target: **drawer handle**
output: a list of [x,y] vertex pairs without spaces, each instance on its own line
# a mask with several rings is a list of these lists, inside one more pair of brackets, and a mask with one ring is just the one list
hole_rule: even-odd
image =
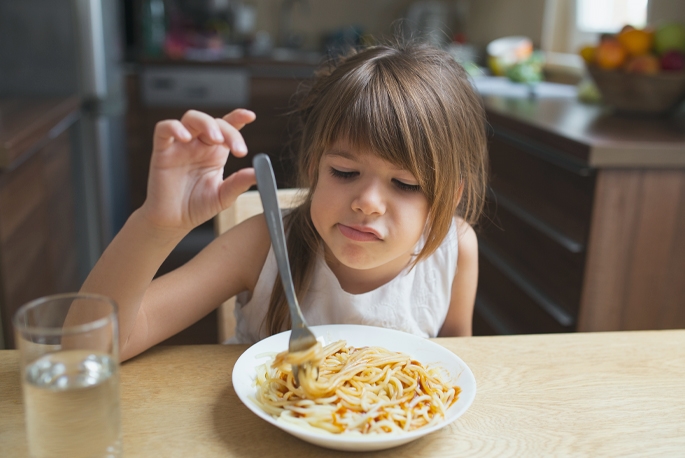
[[493,129],[494,135],[502,140],[515,146],[521,150],[547,162],[562,168],[577,175],[585,177],[592,175],[593,170],[583,162],[539,143],[528,139],[524,140],[519,137],[500,128]]
[[173,90],[175,86],[175,83],[173,79],[168,77],[157,77],[152,79],[151,80],[151,87],[157,90]]
[[209,88],[202,86],[189,86],[184,89],[185,94],[189,97],[203,99],[209,96]]
[[79,111],[75,111],[71,113],[51,129],[48,133],[48,138],[53,139],[57,137],[66,131],[73,124],[81,117],[81,113]]
[[487,323],[500,335],[511,335],[521,333],[516,331],[501,318],[495,307],[491,304],[489,300],[485,298],[483,294],[478,294],[476,298],[475,305],[476,310]]
[[68,115],[50,130],[45,138],[43,138],[37,143],[33,145],[16,159],[9,163],[5,163],[7,159],[5,154],[0,144],[0,158],[1,156],[0,167],[6,173],[8,173],[15,170],[23,164],[29,159],[38,151],[47,145],[49,141],[58,137],[68,129],[81,118],[81,111],[74,111]]
[[566,235],[537,217],[510,199],[495,192],[492,188],[488,188],[488,197],[494,200],[497,205],[501,206],[513,214],[565,248],[572,253],[582,253],[586,247],[581,243]]
[[542,292],[505,260],[501,257],[483,241],[479,239],[479,252],[504,275],[518,287],[561,325],[565,327],[569,327],[575,325],[575,318],[562,307]]

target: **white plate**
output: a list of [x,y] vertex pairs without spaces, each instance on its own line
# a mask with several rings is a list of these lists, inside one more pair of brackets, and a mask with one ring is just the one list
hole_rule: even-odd
[[251,398],[256,392],[254,381],[256,369],[270,358],[265,353],[281,352],[287,349],[290,331],[284,332],[265,339],[253,345],[240,356],[233,369],[232,380],[235,391],[242,402],[257,415],[277,427],[305,441],[327,448],[349,451],[369,451],[390,448],[412,441],[442,428],[454,421],[466,411],[473,402],[476,392],[476,383],[473,373],[463,361],[449,350],[429,340],[399,331],[376,327],[357,325],[325,325],[310,327],[317,337],[322,336],[326,344],[345,339],[350,346],[378,346],[391,350],[405,353],[423,364],[440,364],[450,375],[449,381],[460,387],[461,391],[457,402],[447,410],[445,419],[438,424],[405,433],[382,435],[356,436],[342,434],[338,435],[325,432],[318,433],[285,423],[277,422],[275,418],[263,411]]

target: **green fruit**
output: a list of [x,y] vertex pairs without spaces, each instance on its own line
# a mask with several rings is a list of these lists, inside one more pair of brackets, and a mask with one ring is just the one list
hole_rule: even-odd
[[534,83],[542,81],[542,72],[540,66],[534,63],[528,62],[519,62],[510,67],[507,71],[507,75],[509,79],[515,82],[526,83]]
[[518,62],[508,68],[505,75],[511,80],[515,82],[532,84],[542,81],[543,77],[544,54],[538,51],[534,51],[527,59]]
[[676,50],[685,52],[685,26],[678,23],[670,23],[661,26],[655,31],[654,38],[654,48],[657,53],[661,55],[671,50]]

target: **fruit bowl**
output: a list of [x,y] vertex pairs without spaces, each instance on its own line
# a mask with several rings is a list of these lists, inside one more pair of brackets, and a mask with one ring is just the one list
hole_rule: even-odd
[[674,71],[651,74],[628,73],[620,70],[604,70],[592,65],[588,65],[587,69],[602,96],[605,103],[620,112],[626,113],[659,115],[667,113],[676,108],[685,98],[685,71]]

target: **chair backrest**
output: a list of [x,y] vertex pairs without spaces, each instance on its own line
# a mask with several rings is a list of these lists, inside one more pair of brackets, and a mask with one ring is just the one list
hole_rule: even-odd
[[[219,213],[214,219],[214,229],[217,236],[245,220],[264,211],[258,191],[247,191],[239,196],[235,203],[227,209]],[[218,310],[218,329],[219,343],[223,343],[234,335],[236,322],[234,317],[235,297],[229,299],[220,306]],[[305,196],[305,191],[301,189],[279,189],[277,193],[280,209],[296,207]]]

